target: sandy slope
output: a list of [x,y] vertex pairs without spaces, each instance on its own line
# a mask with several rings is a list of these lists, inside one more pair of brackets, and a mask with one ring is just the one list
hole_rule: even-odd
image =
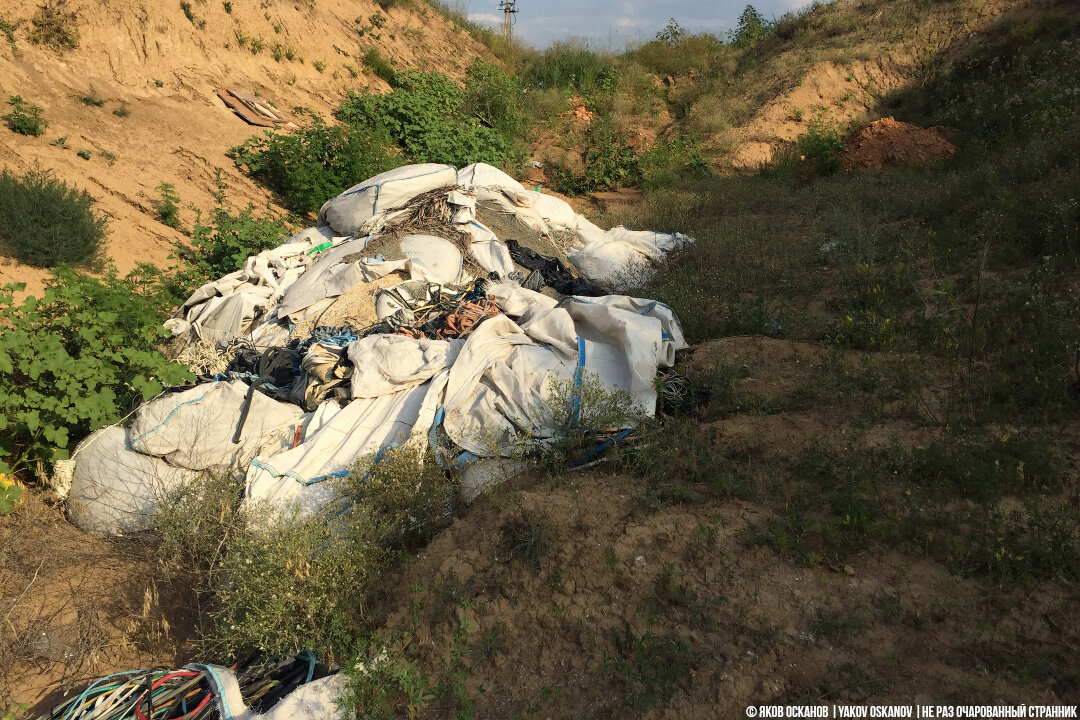
[[[228,110],[213,92],[220,86],[258,93],[286,112],[300,105],[327,115],[348,90],[387,88],[385,82],[364,71],[359,57],[372,46],[397,65],[460,76],[482,47],[429,8],[382,10],[367,0],[343,0],[334,3],[234,2],[231,14],[217,0],[191,3],[196,22],[206,21],[203,30],[186,18],[178,2],[140,3],[133,0],[70,0],[67,6],[78,13],[80,48],[62,55],[28,41],[29,18],[37,9],[20,0],[0,0],[0,18],[25,21],[16,33],[17,51],[0,42],[0,98],[15,94],[44,107],[50,128],[39,139],[21,136],[0,127],[0,166],[20,172],[36,167],[52,170],[60,178],[92,193],[111,222],[107,251],[122,272],[143,261],[162,265],[181,234],[159,223],[156,214],[159,182],[173,183],[181,199],[183,227],[190,229],[197,208],[211,208],[214,169],[223,167],[231,206],[265,205],[270,195],[236,171],[224,152],[258,131]],[[46,273],[0,258],[0,283],[27,281],[29,291],[39,291]],[[92,87],[107,101],[103,107],[88,106],[77,99]],[[357,33],[378,11],[386,18],[382,30]],[[292,48],[297,60],[273,60],[273,45]],[[261,51],[254,55],[250,39],[240,48],[236,33],[264,42]],[[123,103],[132,111],[127,118],[112,114]],[[93,153],[88,161],[76,156],[83,148]],[[49,144],[66,136],[66,149]],[[327,64],[322,73],[314,66],[317,59]],[[347,64],[360,71],[354,79]]]

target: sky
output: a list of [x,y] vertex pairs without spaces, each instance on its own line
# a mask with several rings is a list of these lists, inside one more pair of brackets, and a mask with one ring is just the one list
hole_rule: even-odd
[[[748,0],[548,0],[517,0],[515,36],[528,45],[543,49],[554,41],[573,37],[586,39],[595,49],[623,50],[627,45],[651,40],[672,16],[689,32],[709,32],[720,33],[734,27]],[[498,0],[457,0],[452,4],[465,10],[473,22],[501,27],[503,15],[498,9]],[[797,9],[807,4],[807,0],[756,0],[752,3],[766,17],[780,16],[785,11]]]

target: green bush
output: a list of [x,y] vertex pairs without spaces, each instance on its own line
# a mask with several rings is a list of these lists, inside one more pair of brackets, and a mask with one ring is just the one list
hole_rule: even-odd
[[240,488],[234,479],[209,477],[184,488],[165,500],[154,522],[162,540],[161,560],[211,605],[210,626],[204,630],[206,646],[227,657],[256,647],[269,653],[291,654],[307,648],[334,663],[353,655],[365,617],[364,606],[373,582],[379,577],[394,548],[425,541],[449,519],[448,503],[456,491],[430,453],[398,446],[357,463],[339,485],[339,497],[319,513],[306,518],[290,513],[270,519],[263,507],[240,508]]
[[509,75],[495,66],[475,58],[467,73],[465,85],[465,94],[462,112],[466,115],[476,117],[486,126],[490,127],[503,136],[509,138],[524,138],[529,122],[524,109],[526,98],[520,79],[516,76]]
[[773,167],[779,171],[803,175],[807,174],[828,175],[835,173],[841,168],[839,153],[845,148],[840,125],[834,122],[827,122],[820,116],[808,122],[807,132],[799,136],[794,143],[779,152],[773,162]]
[[524,74],[526,83],[542,88],[555,88],[587,94],[611,94],[617,89],[621,75],[613,61],[594,52],[583,42],[572,40],[554,43],[530,63]]
[[604,189],[634,185],[640,182],[642,175],[641,159],[629,144],[626,135],[615,130],[609,119],[603,118],[592,123],[584,138],[584,148],[582,152],[583,172],[578,176],[564,167],[556,166],[554,171],[558,191],[571,195],[584,194]]
[[111,268],[101,279],[63,267],[55,270],[42,297],[15,302],[14,295],[23,285],[6,285],[0,296],[0,368],[0,472],[12,472],[39,460],[47,465],[67,457],[69,449],[89,432],[120,419],[133,403],[144,401],[160,393],[163,383],[177,383],[191,377],[184,367],[166,361],[155,347],[166,332],[160,327],[171,307],[160,289],[160,271],[145,265],[122,279]]
[[204,225],[197,220],[193,229],[190,246],[179,246],[176,253],[182,264],[168,279],[169,291],[179,298],[185,297],[197,287],[239,269],[248,257],[264,250],[278,246],[289,236],[290,230],[286,224],[269,216],[257,217],[251,205],[237,213],[232,213],[225,205],[224,187],[219,169],[217,179],[216,205],[211,214],[210,225]]
[[10,97],[8,103],[13,108],[4,118],[9,128],[16,133],[38,137],[44,133],[49,124],[43,115],[43,108],[25,101],[18,94]]
[[352,186],[372,176],[400,165],[401,160],[365,133],[349,127],[328,126],[319,116],[314,116],[310,127],[287,134],[270,132],[251,138],[242,145],[231,149],[228,154],[239,166],[246,165],[249,172],[262,180],[282,195],[290,209],[303,213],[316,211],[326,201]]
[[80,37],[76,22],[76,12],[65,10],[66,0],[48,0],[31,19],[32,29],[29,36],[31,42],[48,46],[57,51],[72,50],[78,47],[80,41]]
[[40,267],[51,267],[61,263],[74,263],[89,260],[97,253],[106,234],[106,220],[92,211],[93,199],[86,191],[80,191],[53,177],[47,171],[30,171],[21,178],[5,170],[0,173],[0,249],[25,263]]
[[497,165],[510,155],[510,142],[493,128],[485,127],[474,117],[464,117],[461,112],[465,93],[442,74],[403,71],[395,74],[392,92],[385,94],[351,93],[336,111],[336,116],[363,134],[397,146],[414,162],[436,162],[463,166],[475,162],[486,162]]

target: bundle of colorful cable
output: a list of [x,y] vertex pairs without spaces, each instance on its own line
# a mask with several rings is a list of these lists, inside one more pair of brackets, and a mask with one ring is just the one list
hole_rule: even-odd
[[139,670],[116,673],[97,680],[69,700],[58,705],[37,720],[230,720],[265,711],[298,687],[328,674],[328,669],[318,663],[312,653],[306,651],[294,657],[265,657],[257,653],[229,667],[192,664],[178,670]]

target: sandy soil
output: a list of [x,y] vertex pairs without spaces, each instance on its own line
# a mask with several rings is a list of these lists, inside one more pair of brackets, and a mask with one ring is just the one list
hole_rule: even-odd
[[[143,261],[166,266],[173,245],[185,236],[157,221],[158,184],[173,183],[180,198],[182,227],[190,231],[198,208],[205,212],[213,206],[214,170],[223,167],[230,206],[269,206],[275,215],[285,213],[269,194],[238,172],[224,152],[260,131],[239,118],[213,94],[221,86],[259,94],[287,113],[299,105],[327,116],[349,90],[386,90],[386,83],[364,70],[360,57],[365,49],[375,47],[398,67],[440,71],[459,78],[482,47],[435,12],[395,8],[384,12],[367,0],[326,3],[234,3],[230,14],[220,2],[194,2],[195,22],[206,21],[204,29],[188,21],[177,3],[140,4],[129,0],[70,0],[65,6],[77,12],[81,40],[79,49],[59,55],[26,39],[33,6],[19,0],[0,0],[0,15],[10,22],[22,17],[14,53],[7,42],[0,43],[0,98],[16,94],[43,107],[50,125],[43,136],[31,139],[0,128],[0,165],[18,172],[40,167],[92,194],[111,225],[106,251],[123,273]],[[0,258],[0,283],[27,282],[29,292],[39,292],[48,273]],[[356,18],[366,26],[377,11],[386,17],[383,29],[358,35]],[[83,104],[79,99],[93,87],[106,102],[102,107]],[[273,60],[274,44],[293,49],[298,60]],[[237,34],[263,41],[261,52],[253,55],[251,39],[240,48]],[[123,104],[131,111],[126,118],[112,113]],[[93,153],[88,161],[76,156],[84,149]],[[314,67],[317,59],[327,63],[322,73]],[[50,144],[64,136],[66,149]],[[345,65],[358,69],[355,79]]]

